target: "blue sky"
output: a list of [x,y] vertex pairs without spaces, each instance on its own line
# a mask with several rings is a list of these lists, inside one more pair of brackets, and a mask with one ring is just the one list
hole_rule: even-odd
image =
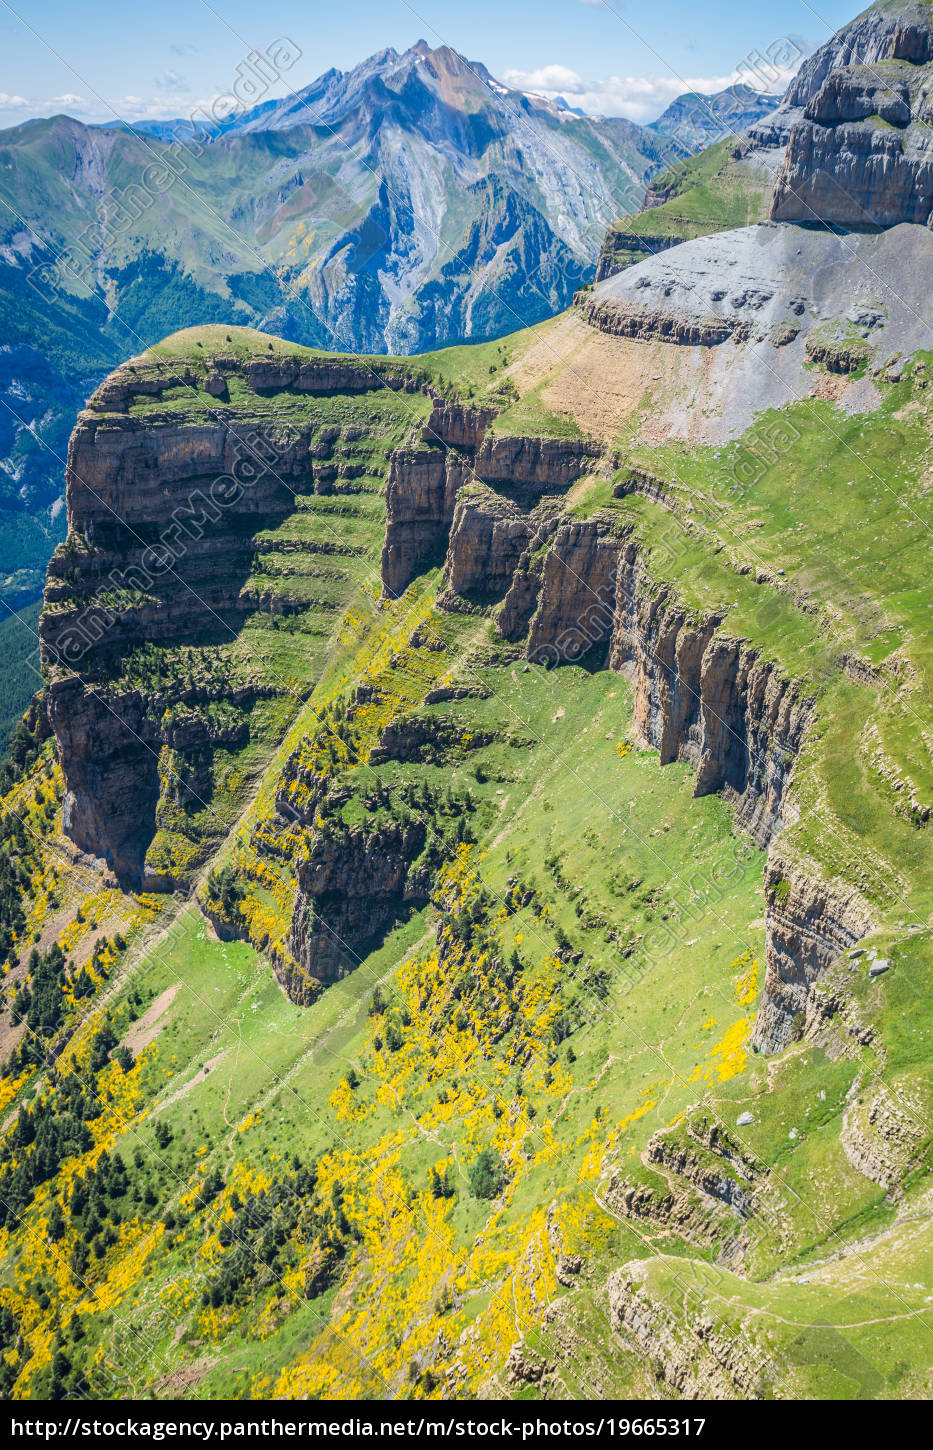
[[0,0],[0,127],[63,111],[88,121],[186,116],[198,105],[230,90],[250,46],[264,51],[280,36],[292,41],[301,54],[268,96],[294,91],[333,65],[344,70],[387,45],[403,50],[422,37],[433,45],[447,43],[515,86],[548,94],[560,94],[589,112],[626,115],[641,122],[653,119],[675,95],[688,88],[719,89],[741,76],[769,89],[779,67],[784,73],[862,8],[855,0],[777,0],[763,7],[740,0],[655,0],[535,0],[264,0],[164,0],[130,7],[125,0],[97,0],[83,7],[70,0]]

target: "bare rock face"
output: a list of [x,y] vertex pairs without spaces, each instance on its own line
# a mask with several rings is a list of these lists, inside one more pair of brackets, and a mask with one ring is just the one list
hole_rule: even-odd
[[781,110],[804,107],[815,97],[831,72],[840,68],[859,64],[870,66],[893,59],[903,60],[920,65],[933,61],[933,33],[930,22],[929,7],[914,0],[883,0],[872,5],[839,31],[803,63],[788,87]]
[[562,523],[554,535],[541,569],[537,609],[531,618],[526,653],[528,660],[546,664],[574,663],[598,647],[607,647],[612,634],[616,581],[621,539],[608,522],[598,517],[591,520]]
[[735,806],[738,825],[761,846],[766,846],[783,825],[783,811],[791,773],[813,705],[798,688],[747,644],[720,634],[721,617],[713,613],[692,617],[665,591],[652,586],[644,574],[635,544],[627,544],[620,559],[616,588],[616,613],[610,662],[613,669],[631,668],[636,683],[635,726],[642,738],[659,750],[662,765],[676,759],[688,761],[697,768],[695,795],[722,792]]
[[435,400],[428,423],[422,429],[423,446],[398,448],[392,456],[386,493],[387,521],[381,564],[382,584],[387,596],[398,597],[421,569],[444,556],[458,492],[473,477],[473,460],[494,414],[490,409],[478,409],[443,399]]
[[427,446],[396,450],[391,461],[386,495],[387,523],[381,563],[382,587],[391,598],[400,595],[419,571],[435,559],[443,557],[459,489],[469,478],[468,464],[457,454],[442,448]]
[[603,332],[615,336],[673,343],[688,346],[713,346],[731,339],[738,342],[746,341],[752,334],[752,324],[745,318],[721,317],[710,311],[695,316],[655,306],[650,303],[619,298],[606,299],[592,294],[583,294],[579,300],[580,309],[585,320]]
[[478,408],[444,399],[435,401],[430,418],[421,433],[425,442],[434,442],[458,449],[476,450],[480,445],[487,429],[495,415],[495,410],[490,408]]
[[476,454],[475,469],[477,477],[483,482],[504,486],[531,502],[543,493],[566,489],[585,472],[590,459],[598,455],[600,449],[583,440],[533,436],[487,435]]
[[767,935],[767,968],[764,989],[752,1040],[760,1050],[775,1051],[787,1045],[794,1035],[795,1021],[803,1022],[814,983],[838,957],[841,952],[853,946],[873,925],[868,906],[855,890],[838,882],[827,882],[793,864],[784,862],[777,852],[770,853],[765,872]]
[[[107,861],[121,880],[139,884],[146,847],[154,834],[160,750],[175,744],[186,750],[223,743],[210,721],[217,710],[201,711],[201,730],[192,721],[186,737],[176,742],[166,716],[168,697],[131,688],[111,689],[109,664],[124,648],[149,642],[219,637],[239,626],[251,603],[240,593],[253,557],[243,518],[279,518],[293,506],[288,484],[306,481],[311,469],[308,437],[296,437],[277,450],[274,471],[267,466],[269,440],[245,417],[231,428],[219,422],[182,427],[176,420],[147,422],[131,415],[88,411],[80,416],[69,447],[67,481],[70,544],[60,548],[49,565],[46,604],[39,627],[43,657],[49,668],[48,713],[66,780],[65,827],[78,847]],[[187,707],[248,704],[256,689],[248,683],[228,681],[187,692]]]
[[537,522],[534,533],[530,537],[528,547],[519,559],[497,617],[497,629],[504,639],[515,642],[526,638],[532,618],[537,608],[546,556],[542,548],[559,526],[559,519],[550,513]]
[[501,599],[507,590],[516,566],[529,538],[529,525],[515,505],[485,485],[477,483],[463,488],[457,498],[450,534],[444,577],[445,594],[441,596],[442,604],[448,593],[479,601]]
[[655,1374],[685,1399],[753,1399],[762,1397],[766,1387],[764,1356],[749,1337],[732,1334],[721,1321],[704,1313],[702,1305],[692,1306],[682,1321],[659,1299],[652,1296],[644,1264],[632,1263],[613,1273],[607,1283],[612,1326],[651,1363]]
[[928,7],[917,4],[879,4],[862,14],[805,63],[789,89],[782,109],[791,121],[784,165],[777,177],[771,207],[772,219],[858,228],[884,228],[907,222],[927,225],[933,206],[933,171],[928,146],[933,28]]
[[[404,828],[396,823],[371,832],[361,829],[320,832],[312,842],[307,858],[300,862],[298,874],[299,891],[287,944],[300,969],[314,982],[327,984],[345,976],[380,938],[406,905],[425,902],[430,894],[425,885],[410,876],[410,866],[426,842],[426,825],[417,819]],[[295,984],[284,984],[295,1001]]]
[[933,164],[929,152],[929,70],[901,62],[886,62],[881,72],[863,65],[832,72],[804,111],[801,121],[791,129],[784,164],[776,179],[770,214],[774,220],[824,223],[861,229],[890,227],[903,222],[927,225],[933,208]]
[[[492,436],[487,432],[492,413],[463,406],[436,403],[429,424],[422,430],[423,446],[396,450],[392,457],[387,492],[387,524],[382,559],[382,586],[389,596],[398,596],[422,568],[447,556],[445,601],[450,604],[456,594],[502,599],[525,541],[535,529],[534,521],[522,522],[547,495],[561,495],[582,475],[599,451],[587,441],[531,436]],[[465,494],[462,509],[457,504],[462,490]]]

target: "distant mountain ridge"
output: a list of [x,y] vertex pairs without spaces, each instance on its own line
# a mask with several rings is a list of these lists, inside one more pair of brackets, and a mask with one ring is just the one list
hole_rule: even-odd
[[703,145],[698,131],[672,143],[660,121],[649,129],[624,119],[584,117],[558,102],[507,89],[479,63],[421,41],[404,53],[385,49],[346,73],[331,69],[284,100],[264,101],[206,135],[190,121],[90,126],[63,115],[0,133],[2,197],[0,244],[0,412],[0,505],[23,526],[2,531],[16,546],[0,556],[0,583],[7,598],[27,599],[37,593],[55,529],[47,511],[61,493],[68,420],[96,383],[117,362],[180,326],[220,321],[266,329],[299,342],[354,351],[408,353],[439,345],[494,336],[543,319],[564,307],[592,271],[607,223],[622,211],[638,211],[647,178],[670,160],[670,147]]

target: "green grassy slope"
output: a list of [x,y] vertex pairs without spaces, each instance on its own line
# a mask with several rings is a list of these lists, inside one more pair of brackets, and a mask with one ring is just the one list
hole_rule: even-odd
[[752,153],[735,157],[736,139],[731,136],[678,163],[653,178],[651,185],[652,195],[662,199],[645,210],[612,225],[603,244],[601,267],[611,264],[612,272],[637,262],[663,247],[736,227],[749,225],[768,218],[773,172]]
[[[892,964],[881,978],[844,958],[824,981],[838,1008],[775,1058],[757,1058],[748,1047],[764,969],[763,855],[734,833],[729,805],[717,797],[694,798],[692,770],[636,747],[630,683],[599,668],[527,666],[486,615],[436,610],[437,570],[424,573],[398,602],[380,607],[364,553],[347,563],[326,643],[310,644],[297,615],[240,643],[302,674],[308,698],[266,743],[256,798],[237,797],[218,863],[237,872],[237,942],[218,942],[192,903],[124,896],[62,859],[50,746],[1,806],[31,832],[29,917],[13,924],[18,956],[57,937],[72,967],[32,967],[59,982],[26,1007],[19,964],[4,991],[27,1031],[2,1018],[8,1048],[32,1031],[70,1035],[55,1073],[17,1048],[0,1086],[7,1125],[0,1179],[17,1215],[0,1229],[6,1392],[27,1398],[89,1382],[93,1392],[257,1396],[645,1395],[922,1396],[930,1394],[929,1109],[933,1105],[929,833],[921,812],[930,792],[928,515],[929,359],[921,356],[866,414],[808,398],[726,448],[627,448],[624,461],[574,496],[578,518],[600,510],[637,532],[653,575],[808,685],[818,706],[794,779],[800,814],[779,839],[780,852],[863,893],[880,925],[870,940]],[[329,831],[425,814],[437,849],[429,904],[401,919],[347,976],[300,1009],[285,999],[257,947],[282,947],[305,837],[273,820],[276,792],[296,790],[310,767],[329,781]],[[492,394],[541,335],[423,360],[448,387]],[[380,537],[376,487],[336,521],[354,545]],[[615,487],[638,464],[664,481],[674,511]],[[372,755],[387,726],[407,724],[436,749]],[[146,1333],[141,1356],[114,1353],[115,1321]],[[58,1145],[52,1172],[35,1178],[37,1128]],[[292,544],[319,522],[301,507],[280,526]],[[543,1365],[543,1380],[508,1370],[513,1345]],[[384,445],[384,414],[367,412],[360,447]],[[652,1325],[650,1354],[638,1353],[637,1323]]]

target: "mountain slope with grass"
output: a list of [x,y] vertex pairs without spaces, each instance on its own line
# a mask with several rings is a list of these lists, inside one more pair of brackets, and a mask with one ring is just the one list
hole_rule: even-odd
[[[563,313],[493,341],[403,356],[345,356],[225,323],[174,333],[111,373],[78,416],[68,449],[67,536],[51,558],[40,624],[43,680],[0,779],[0,1107],[0,1385],[7,1396],[375,1399],[929,1399],[931,1385],[933,778],[930,534],[933,529],[933,318],[926,292],[930,231],[914,222],[841,236],[774,219],[750,226],[730,224],[624,268]],[[858,36],[890,41],[891,5]],[[693,180],[710,188],[731,162],[715,156]]]
[[[164,736],[146,740],[156,790],[147,880],[121,882],[82,842],[82,742],[52,705],[7,775],[3,830],[28,845],[22,913],[7,916],[5,1233],[8,1391],[18,1396],[68,1392],[286,1396],[658,1395],[925,1396],[928,1198],[929,763],[915,725],[927,716],[928,583],[923,566],[929,358],[919,353],[896,382],[877,372],[871,401],[806,395],[728,443],[656,438],[663,396],[676,412],[697,347],[608,336],[573,314],[483,348],[356,364],[246,332],[189,331],[120,370],[99,394],[71,446],[70,545],[56,558],[43,623],[49,701],[95,680],[117,718],[141,703]],[[127,568],[143,551],[129,535],[112,536],[81,485],[92,424],[100,467],[127,428],[165,459],[181,424],[191,439],[255,428],[263,411],[278,421],[280,456],[196,542],[213,553],[245,541],[233,639],[203,639],[183,556],[158,579],[170,630],[139,648],[131,631],[146,601],[101,590],[101,562]],[[210,483],[204,443],[156,473],[181,501]],[[63,631],[112,615],[89,654],[73,661]],[[146,472],[138,473],[128,527],[152,546]],[[308,654],[325,590],[335,590],[321,655]],[[146,1339],[129,1355],[112,1339],[115,1315]],[[115,765],[95,747],[101,813]],[[175,896],[154,875],[169,848]]]
[[448,342],[494,336],[552,315],[592,272],[605,226],[620,209],[637,209],[647,176],[662,163],[661,134],[619,118],[591,118],[499,85],[480,64],[422,42],[405,53],[384,51],[348,72],[329,72],[280,103],[265,103],[226,122],[164,122],[151,131],[121,123],[90,127],[64,115],[26,123],[0,137],[2,167],[0,407],[0,500],[5,520],[0,566],[5,596],[14,604],[37,598],[47,557],[61,536],[64,456],[73,415],[110,369],[181,326],[219,322],[253,326],[308,344],[354,351],[413,352]]

